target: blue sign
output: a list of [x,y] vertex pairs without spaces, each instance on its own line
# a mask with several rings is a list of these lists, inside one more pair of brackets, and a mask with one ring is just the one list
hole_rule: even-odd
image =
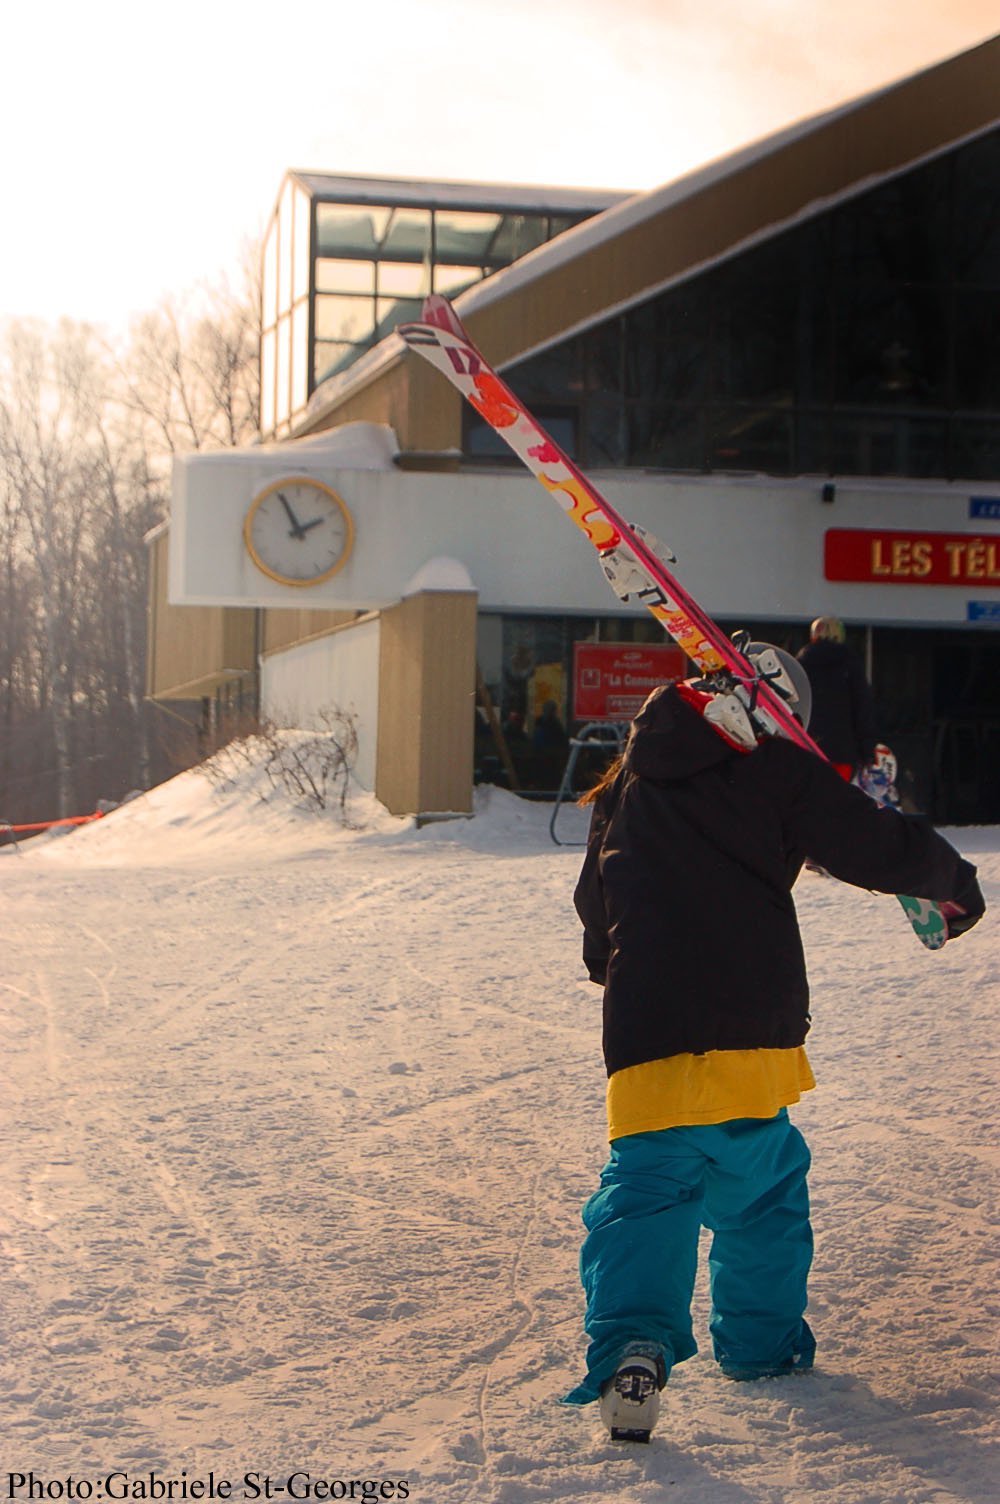
[[1000,600],[994,601],[967,601],[967,621],[976,622],[986,625],[995,625],[1000,626]]
[[978,497],[972,497],[969,501],[969,516],[973,519],[985,519],[1000,520],[1000,498]]

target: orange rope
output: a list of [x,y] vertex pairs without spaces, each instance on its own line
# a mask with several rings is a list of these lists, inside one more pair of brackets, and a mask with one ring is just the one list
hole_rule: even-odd
[[96,812],[89,815],[59,819],[50,821],[25,824],[11,825],[3,822],[2,828],[9,830],[15,833],[22,832],[43,830],[57,826],[78,825],[94,821],[103,817],[103,812]]

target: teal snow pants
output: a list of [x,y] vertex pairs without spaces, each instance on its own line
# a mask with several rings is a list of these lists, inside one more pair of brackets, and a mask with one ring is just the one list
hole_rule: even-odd
[[804,1140],[783,1109],[772,1119],[741,1119],[710,1126],[673,1128],[615,1139],[597,1191],[582,1208],[586,1234],[579,1261],[587,1305],[585,1329],[590,1340],[585,1381],[564,1398],[566,1403],[581,1405],[599,1398],[601,1387],[632,1343],[663,1356],[665,1371],[697,1352],[690,1312],[701,1224],[713,1232],[709,1263],[712,1312],[709,1325],[716,1360],[730,1378],[753,1378],[811,1366],[816,1343],[804,1318],[812,1245],[806,1178],[811,1158]]

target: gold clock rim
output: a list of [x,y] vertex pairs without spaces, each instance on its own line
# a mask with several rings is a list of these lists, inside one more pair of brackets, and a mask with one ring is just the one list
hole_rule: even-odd
[[[244,545],[256,567],[275,582],[296,588],[310,588],[323,583],[332,578],[343,568],[351,555],[354,539],[354,523],[350,511],[340,495],[326,483],[306,474],[286,474],[273,481],[253,497],[244,520],[243,529]],[[279,489],[293,484],[304,485],[323,493],[337,505],[346,524],[346,536],[344,548],[339,559],[330,569],[307,580],[294,579],[280,573],[270,566],[260,556],[252,539],[252,524],[257,511],[262,503]]]

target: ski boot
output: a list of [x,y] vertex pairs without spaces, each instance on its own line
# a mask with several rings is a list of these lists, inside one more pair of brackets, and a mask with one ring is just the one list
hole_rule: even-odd
[[613,1376],[603,1385],[600,1403],[600,1415],[613,1440],[647,1443],[658,1418],[660,1405],[659,1392],[666,1382],[665,1364],[659,1351],[652,1345],[632,1344],[625,1352]]

